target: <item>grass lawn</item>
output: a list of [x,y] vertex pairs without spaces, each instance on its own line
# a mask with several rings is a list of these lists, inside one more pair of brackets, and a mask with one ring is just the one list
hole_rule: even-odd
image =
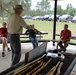
[[[32,20],[26,20],[26,23],[29,24],[34,24],[36,29],[40,30],[38,31],[44,31],[49,33],[45,35],[43,35],[43,39],[47,39],[51,40],[53,37],[53,22],[51,21],[46,21]],[[68,22],[70,23],[66,22],[56,22],[56,33],[60,33],[60,32],[63,28],[65,23],[69,25],[69,28],[72,32],[72,34],[76,34],[76,23],[74,23]],[[59,37],[56,37],[56,39],[59,39]],[[70,40],[75,42],[76,42],[75,40]],[[27,29],[24,29],[24,33],[26,30]],[[0,21],[0,25],[1,27],[1,23]]]
[[[29,24],[35,24],[35,28],[39,29],[37,30],[48,32],[48,34],[42,36],[44,36],[43,40],[44,39],[50,39],[50,41],[53,37],[53,22],[51,21],[42,21],[34,20],[36,21],[32,20],[26,20],[26,23]],[[56,22],[56,33],[60,33],[60,32],[63,28],[65,23],[69,25],[69,29],[71,30],[72,34],[76,34],[76,23],[74,23],[68,22],[70,23],[66,22]],[[75,40],[71,40],[71,41],[76,42]],[[56,39],[59,39],[59,37],[56,37]],[[24,29],[24,31],[25,31],[25,30]]]

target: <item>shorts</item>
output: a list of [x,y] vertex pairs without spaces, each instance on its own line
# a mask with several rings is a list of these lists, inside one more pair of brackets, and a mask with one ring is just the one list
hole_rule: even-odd
[[0,41],[3,41],[3,43],[5,39],[7,42],[7,38],[5,37],[0,37]]

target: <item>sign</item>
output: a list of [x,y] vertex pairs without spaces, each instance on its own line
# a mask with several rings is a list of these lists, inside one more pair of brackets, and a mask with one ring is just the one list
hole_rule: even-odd
[[38,57],[46,52],[47,42],[45,42],[36,48],[25,54],[25,63],[26,63]]

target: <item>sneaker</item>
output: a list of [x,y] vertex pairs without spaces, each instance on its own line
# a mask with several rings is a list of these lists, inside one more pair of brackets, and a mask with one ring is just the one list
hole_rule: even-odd
[[8,52],[12,51],[10,49],[10,48],[7,48]]
[[2,57],[5,57],[5,53],[3,51],[2,53]]

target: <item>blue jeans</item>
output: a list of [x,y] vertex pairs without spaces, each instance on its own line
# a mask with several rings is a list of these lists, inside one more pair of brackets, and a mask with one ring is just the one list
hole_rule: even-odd
[[30,41],[32,42],[34,50],[36,47],[38,47],[38,42],[37,37],[34,38],[30,37]]
[[21,49],[20,36],[19,34],[9,34],[9,39],[12,52],[12,62],[11,66],[15,65],[15,64],[19,63],[21,56]]

